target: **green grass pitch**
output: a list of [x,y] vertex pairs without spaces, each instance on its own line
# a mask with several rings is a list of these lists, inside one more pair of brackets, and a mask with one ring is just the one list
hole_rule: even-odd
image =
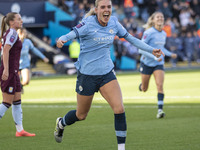
[[[76,108],[76,95],[75,91],[76,77],[69,77],[63,76],[61,77],[35,78],[31,80],[30,85],[24,87],[25,92],[22,96],[23,118],[23,123],[25,130],[36,133],[36,137],[25,137],[15,138],[15,126],[12,117],[11,109],[9,109],[0,121],[0,150],[117,150],[117,143],[114,128],[114,116],[112,110],[99,93],[95,94],[94,100],[89,114],[85,121],[78,122],[71,126],[65,128],[63,143],[56,143],[53,134],[56,118],[60,116],[64,116],[69,110]],[[126,150],[200,150],[200,70],[195,71],[181,72],[166,72],[164,88],[165,94],[165,101],[164,110],[166,113],[166,118],[162,119],[156,119],[157,105],[157,94],[154,77],[152,76],[148,92],[144,93],[139,92],[138,86],[141,81],[141,77],[138,73],[116,74],[121,87],[123,95],[128,128],[126,144]]]

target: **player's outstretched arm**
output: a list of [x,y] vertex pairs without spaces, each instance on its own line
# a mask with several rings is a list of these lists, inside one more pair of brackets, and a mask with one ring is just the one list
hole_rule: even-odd
[[165,56],[165,54],[159,49],[153,49],[153,50],[152,54],[158,58],[159,57],[162,55]]
[[62,48],[63,46],[67,41],[59,40],[57,42],[57,46],[58,48]]
[[177,58],[177,54],[173,53],[171,54],[171,58],[176,59]]
[[162,59],[161,57],[158,58],[151,53],[147,52],[143,50],[139,49],[139,53],[145,56],[153,59],[159,62],[163,60]]
[[130,34],[127,34],[129,35],[124,38],[133,45],[140,49],[153,54],[154,56],[155,52],[157,53],[157,51],[156,51],[153,53],[153,52],[155,48],[152,47],[141,40],[140,40],[136,38]]
[[58,48],[62,48],[63,46],[66,42],[76,38],[76,32],[75,34],[74,30],[73,30],[67,34],[62,36],[58,39],[56,44]]

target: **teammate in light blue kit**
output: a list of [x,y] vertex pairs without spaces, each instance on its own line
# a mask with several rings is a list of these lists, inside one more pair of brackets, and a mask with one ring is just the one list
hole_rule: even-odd
[[147,51],[150,53],[152,53],[158,57],[163,54],[161,50],[151,47],[139,40],[130,35],[122,25],[118,22],[117,18],[111,16],[112,10],[112,4],[111,0],[95,0],[95,8],[90,10],[81,23],[74,27],[72,31],[69,33],[60,37],[57,42],[57,47],[61,48],[66,42],[75,38],[79,38],[80,42],[81,49],[79,57],[75,65],[78,71],[76,87],[77,97],[77,110],[72,110],[67,113],[63,118],[59,117],[56,121],[56,127],[54,132],[55,140],[61,143],[63,134],[64,127],[72,124],[80,120],[84,120],[89,112],[93,97],[95,92],[100,91],[101,95],[104,97],[111,107],[114,113],[115,121],[115,128],[118,144],[118,150],[125,150],[126,128],[127,130],[126,120],[121,91],[113,69],[114,67],[113,63],[110,57],[110,47],[113,43],[115,35],[123,37],[134,45]]
[[18,30],[19,37],[23,43],[22,46],[22,48],[20,58],[20,64],[19,69],[22,80],[21,82],[22,88],[22,93],[23,91],[23,86],[27,85],[28,84],[29,84],[31,76],[30,63],[29,51],[31,50],[34,54],[41,58],[44,62],[48,63],[49,62],[48,58],[47,58],[35,47],[34,46],[31,40],[26,38],[27,36],[27,32],[25,28],[23,28]]
[[[164,56],[162,55],[158,58],[157,58],[153,55],[149,53],[148,53],[142,49],[138,50],[142,55],[140,60],[141,62],[140,70],[142,78],[142,82],[139,87],[140,91],[146,92],[147,91],[151,74],[153,74],[155,79],[158,92],[158,109],[157,118],[162,118],[166,115],[165,114],[163,110],[163,105],[164,93],[163,89],[164,77]],[[164,54],[170,57],[175,58],[177,57],[177,55],[170,52],[164,48],[164,46],[166,42],[166,33],[162,30],[164,23],[164,17],[162,13],[160,12],[156,12],[152,14],[148,20],[147,24],[145,26],[146,30],[143,35],[142,40],[143,41],[153,47],[160,49],[164,52]]]

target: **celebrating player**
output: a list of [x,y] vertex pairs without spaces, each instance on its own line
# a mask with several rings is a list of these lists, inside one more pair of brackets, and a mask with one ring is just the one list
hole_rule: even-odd
[[[142,83],[139,86],[139,90],[145,92],[147,91],[149,83],[150,78],[153,73],[155,80],[158,92],[157,96],[158,100],[158,109],[157,118],[163,118],[165,115],[163,109],[164,89],[163,91],[164,75],[164,56],[159,56],[161,57],[157,58],[153,55],[144,51],[145,50],[141,49],[139,51],[142,55],[140,60],[141,62],[140,70],[142,79]],[[143,27],[147,28],[143,35],[142,40],[143,41],[153,47],[160,49],[162,49],[165,54],[166,55],[170,57],[175,58],[177,57],[177,55],[170,52],[164,48],[164,47],[166,40],[166,33],[162,30],[164,23],[164,17],[162,13],[160,12],[154,12],[149,18],[147,24]]]
[[69,33],[60,37],[57,42],[57,47],[61,48],[66,42],[75,38],[79,38],[81,46],[81,49],[79,57],[75,65],[78,71],[77,76],[76,88],[77,96],[77,109],[69,111],[63,118],[59,117],[56,122],[56,127],[54,132],[55,140],[61,143],[63,135],[64,127],[71,125],[77,121],[84,120],[89,112],[94,94],[96,92],[100,91],[101,94],[109,104],[114,112],[115,128],[117,138],[118,146],[118,150],[125,150],[125,144],[127,129],[125,113],[123,103],[121,90],[115,75],[113,62],[110,57],[110,46],[112,45],[115,35],[122,37],[134,45],[147,51],[148,52],[152,53],[158,57],[162,54],[161,50],[152,48],[143,42],[134,37],[129,34],[126,30],[118,21],[116,17],[111,16],[112,10],[112,4],[111,0],[95,0],[95,7],[90,10],[80,24],[73,28],[73,30]]
[[[18,36],[17,31],[18,29],[22,27],[23,22],[21,18],[21,15],[17,13],[12,12],[7,14],[7,15],[3,17],[1,28],[1,35],[0,39],[2,40],[2,47],[3,45],[2,51],[1,64],[2,64],[0,68],[0,78],[3,101],[1,105],[0,103],[0,118],[2,118],[5,113],[11,105],[12,103],[12,113],[16,126],[16,137],[25,136],[35,136],[35,134],[29,133],[25,131],[24,131],[22,123],[22,118],[21,97],[21,90],[20,81],[18,73],[19,67],[20,51],[21,53],[22,44]],[[6,25],[8,25],[10,29],[6,30],[6,29]]]

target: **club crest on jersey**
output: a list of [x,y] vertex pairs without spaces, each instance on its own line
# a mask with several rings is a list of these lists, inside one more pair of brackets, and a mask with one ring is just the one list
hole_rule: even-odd
[[13,91],[13,87],[9,87],[9,93],[12,93]]
[[114,32],[112,28],[111,30],[110,28],[109,33],[113,34]]
[[10,38],[10,42],[13,43],[15,39],[15,36],[12,35]]
[[86,24],[83,22],[79,23],[76,27],[76,28],[80,28]]

